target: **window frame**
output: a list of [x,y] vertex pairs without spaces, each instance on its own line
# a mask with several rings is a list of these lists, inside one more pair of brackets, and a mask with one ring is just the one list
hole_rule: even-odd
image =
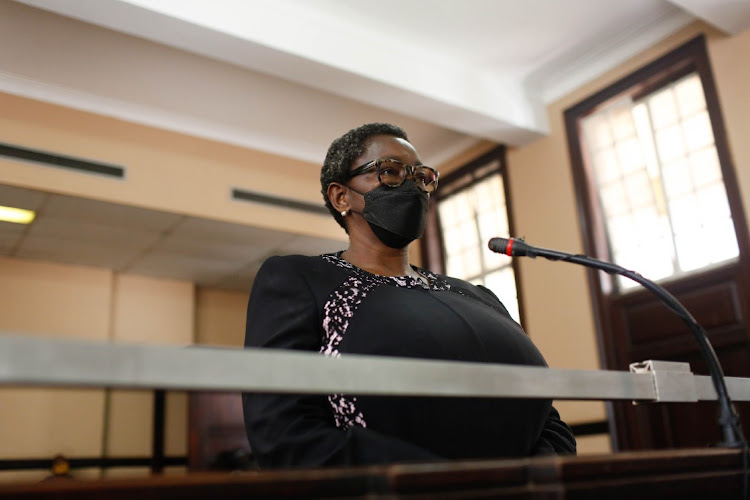
[[[506,149],[505,145],[499,145],[488,152],[461,166],[440,178],[440,183],[436,192],[431,196],[429,213],[425,232],[423,237],[420,241],[421,258],[426,267],[435,272],[444,274],[446,269],[445,258],[445,249],[437,204],[443,199],[466,189],[492,175],[498,174],[502,177],[509,231],[511,235],[515,234],[514,220],[512,208],[512,200],[506,158]],[[512,259],[511,265],[515,278],[520,324],[524,326],[525,316],[525,309],[522,295],[521,278],[517,259]],[[497,167],[487,168],[493,161],[498,163]],[[486,167],[487,172],[481,172]]]
[[[672,273],[651,277],[655,281],[664,283],[685,278],[693,274],[698,274],[738,259],[738,255],[716,259],[696,267],[686,264],[685,256],[678,240],[678,236],[684,236],[685,232],[676,232],[675,220],[680,215],[673,212],[673,202],[684,193],[673,195],[664,182],[669,164],[665,164],[657,150],[657,131],[651,121],[651,109],[648,103],[651,96],[667,91],[673,90],[675,84],[687,78],[700,81],[700,75],[691,64],[668,74],[659,81],[635,92],[618,96],[623,103],[612,109],[609,105],[599,106],[586,114],[578,117],[578,132],[588,128],[586,124],[591,117],[604,115],[609,117],[615,108],[615,113],[625,108],[631,117],[637,107],[644,107],[649,115],[647,128],[651,138],[653,151],[652,158],[654,170],[649,174],[650,186],[657,191],[654,202],[661,198],[674,252]],[[617,250],[617,244],[612,241],[613,237],[617,240],[618,233],[612,233],[613,216],[606,217],[607,196],[596,190],[604,188],[597,175],[601,172],[597,169],[595,155],[608,147],[602,146],[593,146],[585,143],[591,139],[581,132],[581,148],[585,158],[591,156],[591,164],[586,166],[586,175],[593,187],[591,192],[597,208],[603,212],[601,218],[608,243],[608,259],[622,266],[644,272],[648,270],[647,266],[640,268],[635,264],[629,264],[615,259],[611,252]],[[619,287],[618,293],[625,294],[638,289],[637,284],[619,276],[613,280]],[[722,175],[721,162],[718,156],[718,149],[713,136],[713,129],[711,129],[710,143],[702,148],[709,149],[716,155],[717,174]],[[612,177],[604,181],[608,187],[615,185],[624,186],[628,175],[621,172],[617,178]],[[724,197],[728,195],[724,179],[717,176],[715,183],[721,185]],[[709,120],[708,125],[710,126],[710,115],[707,105],[702,107],[702,114]],[[644,167],[638,171],[647,170],[648,153],[643,157]],[[690,191],[694,192],[701,186],[691,184]],[[684,154],[697,151],[688,146]],[[732,227],[732,236],[736,239],[736,228]],[[654,184],[653,177],[657,177],[661,180]],[[611,122],[605,116],[604,120],[611,126]],[[701,94],[706,97],[701,83]],[[697,248],[692,243],[690,248]],[[629,205],[631,212],[635,209]],[[689,175],[688,172],[680,175]],[[621,163],[622,159],[616,160]]]
[[[596,188],[584,160],[579,121],[581,117],[626,95],[639,98],[691,72],[697,73],[701,80],[736,236],[739,253],[737,260],[682,276],[664,279],[662,284],[692,312],[705,328],[727,374],[747,377],[750,355],[750,240],[735,169],[730,153],[716,86],[713,79],[704,35],[699,35],[565,110],[564,119],[584,251],[587,255],[611,261],[602,212],[596,201]],[[685,360],[696,373],[703,374],[705,368],[694,340],[675,315],[643,288],[622,294],[614,285],[612,276],[589,269],[587,273],[593,317],[603,369],[627,370],[629,363],[646,359]],[[685,408],[634,406],[624,402],[609,402],[607,406],[612,422],[613,449],[617,451],[638,449],[694,446],[698,443],[711,442],[718,431],[708,427],[697,430],[687,422],[696,422],[707,410],[714,414],[714,408],[697,405]],[[713,319],[721,307],[730,312],[720,320]]]
[[[574,179],[579,216],[581,222],[585,253],[612,261],[603,213],[597,201],[596,187],[584,159],[579,119],[590,114],[627,95],[637,100],[693,72],[699,75],[704,90],[706,105],[714,135],[716,148],[738,244],[740,261],[746,261],[750,251],[747,226],[734,167],[728,145],[715,84],[713,80],[707,53],[704,35],[700,35],[678,48],[569,108],[564,113],[568,149]],[[611,275],[597,276],[595,289],[600,289],[603,294],[619,294]],[[664,282],[668,283],[674,278],[665,278]]]

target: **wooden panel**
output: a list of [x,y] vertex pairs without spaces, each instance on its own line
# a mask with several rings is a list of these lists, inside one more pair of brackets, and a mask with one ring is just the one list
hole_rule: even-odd
[[[698,323],[707,330],[712,330],[724,327],[737,326],[743,320],[738,303],[737,290],[735,282],[725,282],[716,285],[677,295],[676,297],[694,317]],[[647,297],[637,303],[624,305],[627,333],[632,347],[636,347],[640,344],[652,342],[686,334],[688,330],[683,321],[663,304]]]
[[25,499],[82,499],[105,498],[112,500],[136,498],[140,500],[159,499],[197,499],[201,498],[242,499],[306,498],[329,499],[351,498],[368,499],[496,498],[509,499],[601,499],[616,500],[637,498],[641,500],[672,498],[709,498],[713,500],[740,498],[742,466],[740,450],[692,449],[625,453],[592,457],[544,457],[529,459],[378,466],[342,469],[309,469],[232,474],[204,473],[178,477],[158,476],[147,479],[92,481],[63,480],[34,484],[0,485],[0,497],[10,500]]
[[698,498],[727,499],[740,498],[741,484],[741,468],[739,462],[739,453],[712,455],[716,451],[696,450],[674,450],[664,455],[653,453],[642,453],[614,455],[608,460],[581,461],[562,464],[561,479],[565,487],[565,499],[573,500],[630,499]]
[[[616,402],[612,405],[630,420],[630,425],[619,429],[625,432],[634,449],[714,446],[720,442],[721,436],[718,421],[719,406],[715,400],[695,403],[648,403],[635,406],[627,402]],[[727,376],[746,376],[750,366],[750,354],[745,343],[715,349]],[[707,373],[705,362],[695,347],[689,354],[671,357],[658,358],[665,360],[689,362],[694,373]],[[741,402],[734,404],[740,416],[743,429],[750,429],[750,402]]]
[[247,440],[243,417],[241,397],[240,393],[216,393],[203,392],[190,394],[189,466],[191,471],[208,470],[218,468],[241,469],[246,468],[249,464],[245,462],[250,453],[249,444]]
[[[744,285],[740,282],[742,274],[738,263],[730,263],[707,272],[672,282],[668,285],[671,293],[684,305],[704,328],[727,376],[750,377],[750,355]],[[651,359],[669,361],[688,362],[694,374],[708,375],[707,365],[699,349],[698,343],[685,324],[650,293],[639,291],[625,296],[611,298],[609,305],[614,322],[613,330],[624,370],[629,363]],[[721,440],[720,430],[717,424],[718,406],[717,402],[703,402],[696,404],[666,404],[633,406],[623,402],[614,402],[611,407],[619,422],[616,426],[620,449],[667,448],[714,445]],[[738,406],[745,430],[750,426],[750,405],[742,404]]]

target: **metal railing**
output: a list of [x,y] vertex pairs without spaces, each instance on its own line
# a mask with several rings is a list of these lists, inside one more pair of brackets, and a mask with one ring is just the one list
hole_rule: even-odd
[[[344,393],[368,395],[540,398],[563,400],[616,400],[685,402],[718,399],[710,377],[693,375],[686,363],[651,361],[635,364],[630,371],[582,370],[356,355],[343,355],[334,359],[315,353],[265,349],[149,345],[46,338],[0,332],[0,386],[166,389],[196,391],[303,393]],[[736,401],[750,401],[750,378],[727,377],[726,382],[731,398]]]

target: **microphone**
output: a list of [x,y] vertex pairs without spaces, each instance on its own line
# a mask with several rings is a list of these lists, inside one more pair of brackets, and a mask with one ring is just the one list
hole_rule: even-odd
[[637,273],[612,263],[602,261],[583,255],[577,255],[531,246],[522,239],[512,238],[491,238],[488,245],[491,251],[513,257],[527,256],[533,258],[542,257],[552,260],[569,262],[604,271],[610,274],[619,274],[637,282],[653,293],[673,312],[683,320],[693,334],[699,345],[702,355],[708,366],[720,406],[719,424],[722,430],[723,440],[719,445],[734,448],[747,447],[741,428],[739,417],[732,404],[725,382],[723,371],[713,348],[709,341],[705,331],[684,306],[667,290]]
[[[547,257],[547,255],[542,255],[548,252],[555,254],[558,252],[549,251],[541,248],[536,248],[526,244],[523,239],[509,238],[497,238],[491,238],[488,245],[492,251],[510,256],[528,256],[534,258],[540,255]],[[555,260],[557,256],[549,256]],[[560,254],[561,258],[564,254]]]

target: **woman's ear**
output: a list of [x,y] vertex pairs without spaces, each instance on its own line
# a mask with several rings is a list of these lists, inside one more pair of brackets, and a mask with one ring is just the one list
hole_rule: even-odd
[[335,210],[339,212],[349,211],[351,209],[348,198],[348,189],[343,185],[333,181],[327,188],[327,194],[330,201]]

